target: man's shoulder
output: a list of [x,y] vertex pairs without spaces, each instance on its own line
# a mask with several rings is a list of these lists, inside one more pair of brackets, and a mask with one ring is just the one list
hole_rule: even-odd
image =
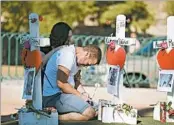
[[64,47],[61,49],[73,50],[75,50],[75,46],[73,45],[69,45]]
[[75,46],[73,45],[68,45],[70,46],[63,47],[60,52],[67,53],[71,53],[75,54]]

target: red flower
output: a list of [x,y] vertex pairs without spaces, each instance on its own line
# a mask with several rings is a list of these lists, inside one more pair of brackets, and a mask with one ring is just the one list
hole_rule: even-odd
[[167,42],[164,42],[159,45],[163,48],[161,49],[164,49],[168,48]]
[[115,43],[116,42],[112,41],[109,43],[109,47],[113,49],[115,49]]
[[43,21],[43,17],[41,16],[39,16],[39,21]]

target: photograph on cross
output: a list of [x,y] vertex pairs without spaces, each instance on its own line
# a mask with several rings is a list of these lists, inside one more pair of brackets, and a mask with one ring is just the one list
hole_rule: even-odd
[[35,68],[27,68],[25,71],[24,79],[25,77],[24,84],[23,97],[21,98],[26,99],[32,100],[34,86],[35,76]]
[[161,70],[163,71],[159,71],[159,76],[158,89],[159,91],[172,92],[174,81],[174,72],[169,70]]
[[121,75],[120,67],[118,66],[110,66],[109,69],[108,81],[107,90],[110,94],[112,94],[116,96],[119,96],[119,85],[120,81],[119,83],[120,79],[120,73]]

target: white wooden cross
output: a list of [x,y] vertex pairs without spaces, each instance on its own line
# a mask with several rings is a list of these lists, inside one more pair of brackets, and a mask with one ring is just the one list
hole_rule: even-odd
[[[33,93],[31,98],[33,105],[34,109],[27,109],[25,106],[24,108],[22,107],[19,111],[19,124],[22,125],[35,125],[33,124],[42,125],[58,125],[58,113],[54,111],[50,111],[52,112],[49,114],[43,111],[42,108],[42,97],[41,78],[41,69],[40,69],[34,79]],[[23,37],[21,42],[24,43],[29,42],[30,47],[30,51],[36,50],[40,50],[40,46],[49,46],[50,44],[49,38],[41,38],[39,35],[39,18],[37,14],[35,13],[31,13],[29,16],[29,26],[30,34],[26,36]],[[25,82],[28,77],[30,77],[27,75],[23,77]],[[26,68],[25,70],[25,74],[28,70],[35,68]],[[29,113],[28,110],[31,110]],[[25,99],[24,96],[23,98]]]
[[[167,40],[163,41],[154,41],[153,44],[153,48],[165,48],[167,53],[169,53],[170,52],[173,47],[174,49],[174,16],[169,16],[167,19]],[[171,92],[167,92],[167,103],[172,102],[171,108],[172,107],[174,110],[174,85],[173,83],[172,91]],[[154,112],[154,119],[156,120],[160,120],[160,106],[159,104],[155,107]],[[170,122],[174,122],[174,119],[168,119],[165,121]],[[174,76],[174,71],[172,68],[171,70],[167,70],[170,71]],[[161,70],[163,70],[162,68]]]
[[136,39],[134,38],[126,38],[125,35],[126,17],[125,15],[118,15],[116,18],[116,32],[115,30],[116,34],[115,33],[116,37],[111,37],[113,36],[109,37],[105,37],[105,43],[108,44],[109,44],[109,43],[114,41],[116,45],[123,45],[128,46],[137,44],[136,43]]
[[[169,52],[170,52],[173,47],[174,49],[174,16],[169,16],[167,19],[167,40],[165,41],[154,41],[153,44],[153,48],[162,48],[166,47],[167,48],[166,51]],[[173,109],[174,107],[174,88],[173,86],[173,90],[172,92],[168,92],[167,95],[167,99],[168,101],[172,101],[173,102],[172,105]]]
[[[115,50],[116,50],[121,46],[119,45],[123,45],[127,46],[134,45],[136,44],[136,39],[134,38],[126,38],[125,35],[126,18],[126,16],[124,15],[118,15],[116,18],[116,32],[115,37],[105,37],[105,43],[107,44],[111,44],[109,43],[114,42],[115,44]],[[122,102],[122,99],[121,94],[122,96],[120,89],[124,88],[123,87],[123,74],[121,70],[121,75],[119,77],[119,82],[116,87],[115,90],[113,86],[109,86],[111,85],[109,84],[108,83],[108,88],[107,88],[109,93],[115,95],[116,98],[117,96],[117,99]],[[110,70],[110,67],[115,67],[110,65],[109,68]],[[111,74],[112,73],[109,73],[109,77]],[[114,100],[117,101],[118,101],[118,100]],[[109,83],[109,79],[108,82]]]
[[[137,110],[132,108],[130,112],[134,112],[135,116],[135,117],[128,115],[126,115],[123,111],[122,115],[118,110],[114,110],[117,106],[115,105],[121,105],[124,103],[122,99],[122,93],[124,88],[123,85],[123,76],[122,69],[119,68],[121,67],[114,65],[110,65],[108,66],[109,70],[108,77],[107,89],[108,93],[112,94],[113,96],[113,100],[111,101],[105,100],[105,102],[99,101],[99,111],[98,120],[102,120],[102,122],[107,123],[124,123],[133,124],[137,124]],[[127,45],[127,46],[136,44],[136,39],[134,38],[125,38],[125,31],[126,17],[123,15],[118,15],[116,18],[116,37],[105,37],[105,43],[108,44],[114,43],[115,44],[114,51],[117,51],[120,47],[120,45]],[[104,104],[104,103],[106,103],[105,107]],[[112,117],[114,116],[115,118]]]
[[[33,92],[33,105],[36,109],[40,109],[41,111],[42,107],[42,96],[41,81],[41,72],[40,70],[37,74],[37,76],[35,78]],[[32,13],[32,14],[29,15],[29,26],[30,34],[30,38],[39,38],[39,18],[37,14]],[[39,43],[37,43],[37,41],[32,40],[34,41],[30,42],[31,47],[31,51],[36,49],[39,50],[40,50],[39,46],[38,46],[35,45],[37,44],[39,45]]]
[[[33,13],[32,12],[29,16],[29,30],[30,34],[22,37],[21,44],[25,44],[26,41],[28,41],[30,46],[30,51],[36,50],[40,50],[41,45],[42,47],[45,46],[49,46],[50,44],[49,38],[41,38],[39,35],[39,16],[37,14]],[[32,99],[33,105],[35,109],[42,110],[42,98],[41,81],[41,71],[38,71],[38,72],[36,76],[34,81],[34,85],[32,95]],[[27,75],[26,72],[29,72],[27,71],[31,69],[25,69],[25,75]],[[26,76],[24,76],[24,79],[25,81],[29,78]],[[23,96],[24,99],[28,99],[26,98]]]

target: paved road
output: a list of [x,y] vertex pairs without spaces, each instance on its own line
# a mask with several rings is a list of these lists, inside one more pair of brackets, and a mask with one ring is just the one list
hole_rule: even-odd
[[[18,111],[14,108],[19,108],[24,105],[25,101],[26,100],[22,100],[23,81],[24,80],[4,80],[1,84],[1,115],[6,115],[17,112]],[[162,101],[166,100],[166,93],[164,92],[159,92],[155,89],[142,89],[138,88],[134,89],[126,88],[122,88],[121,90],[122,100],[127,103],[138,109],[148,108],[150,104],[154,104],[158,102],[158,101]],[[107,89],[105,88],[98,88],[94,97],[94,100],[103,99],[109,100],[113,100],[113,97],[109,94],[107,93]],[[93,95],[95,88],[93,87],[85,87],[87,92],[89,92],[91,96]]]

